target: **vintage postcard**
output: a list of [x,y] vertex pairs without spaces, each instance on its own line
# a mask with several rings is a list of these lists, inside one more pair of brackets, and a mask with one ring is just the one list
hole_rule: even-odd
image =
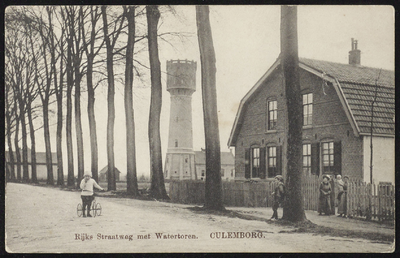
[[10,6],[5,9],[5,195],[5,253],[326,253],[381,253],[394,252],[395,153],[394,8],[390,6],[280,6],[276,5],[160,6]]

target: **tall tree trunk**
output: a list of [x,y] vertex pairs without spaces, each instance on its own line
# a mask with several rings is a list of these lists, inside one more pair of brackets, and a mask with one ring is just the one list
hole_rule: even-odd
[[47,184],[52,185],[54,184],[53,166],[52,155],[50,137],[49,121],[49,117],[48,104],[49,100],[46,98],[43,102],[43,121],[44,135],[46,154],[47,175]]
[[108,101],[108,109],[107,132],[107,146],[108,168],[108,190],[116,190],[115,168],[114,153],[114,130],[115,112],[114,97],[115,93],[113,65],[113,47],[110,41],[110,37],[108,33],[108,26],[106,10],[106,5],[101,7],[102,12],[103,24],[104,35],[106,44],[107,58],[108,93],[107,97]]
[[60,74],[60,87],[57,91],[56,93],[57,103],[57,129],[56,134],[57,162],[57,185],[64,185],[63,159],[62,152],[62,137],[63,115],[63,101],[62,103],[63,97],[63,85],[62,87],[63,81],[62,59],[61,57]]
[[150,189],[152,197],[159,199],[169,199],[165,187],[162,166],[161,137],[160,139],[160,117],[162,102],[162,95],[161,72],[158,50],[157,34],[157,27],[160,16],[160,13],[157,6],[146,6],[146,12],[148,28],[148,36],[149,54],[151,74],[151,96],[148,133],[149,138],[151,173],[151,185]]
[[[83,140],[81,118],[81,107],[80,103],[81,89],[81,81],[82,75],[80,71],[81,58],[80,55],[80,45],[81,33],[80,35],[81,26],[83,26],[82,20],[83,18],[82,16],[78,16],[78,33],[74,32],[75,40],[75,49],[74,58],[73,65],[74,63],[75,81],[74,85],[75,87],[75,100],[74,104],[75,110],[75,129],[77,140],[77,146],[78,168],[78,184],[83,179],[84,171],[84,159]],[[83,8],[82,6],[79,8]]]
[[128,38],[126,54],[125,82],[124,102],[125,106],[126,128],[127,159],[127,193],[134,196],[138,196],[138,190],[137,175],[136,166],[135,143],[135,125],[134,120],[133,97],[133,80],[134,76],[133,71],[133,57],[135,38],[135,7],[129,6],[131,7],[124,7],[124,11],[126,15],[128,22]]
[[282,69],[285,80],[285,89],[288,121],[287,142],[287,165],[286,188],[286,200],[284,204],[283,215],[283,219],[294,222],[306,220],[303,204],[303,197],[301,189],[302,171],[302,104],[298,66],[298,49],[297,26],[297,6],[281,6],[281,53]]
[[79,70],[80,62],[74,62],[75,78],[75,128],[77,140],[77,144],[78,164],[78,182],[79,182],[83,179],[84,169],[84,161],[83,140],[82,130],[81,119],[80,96],[80,82],[81,76]]
[[10,181],[14,181],[15,179],[15,172],[14,155],[12,146],[11,131],[11,116],[8,110],[6,110],[6,114],[7,132],[7,138],[9,161],[9,174],[10,172],[9,179]]
[[222,199],[222,186],[220,170],[221,170],[220,147],[217,101],[216,88],[216,70],[215,63],[216,61],[211,28],[209,17],[209,6],[196,6],[196,12],[197,30],[201,61],[202,87],[202,92],[204,120],[206,155],[206,171],[205,194],[205,203],[204,208],[212,210],[224,210]]
[[34,183],[38,183],[37,176],[36,157],[35,137],[35,133],[32,116],[31,104],[30,103],[27,109],[28,119],[30,135],[31,145],[31,181]]
[[26,124],[25,115],[25,109],[24,100],[21,98],[19,103],[20,111],[21,133],[22,131],[22,155],[23,173],[22,178],[23,182],[28,182],[29,180],[29,176],[28,157],[27,136]]
[[[86,72],[88,99],[88,104],[87,108],[88,114],[90,135],[91,155],[91,170],[93,179],[98,183],[98,155],[97,134],[95,114],[94,105],[95,107],[95,89],[93,85],[93,65],[94,59],[96,55],[94,47],[96,42],[96,25],[99,18],[98,10],[98,6],[92,7],[90,9],[91,25],[90,38],[89,42],[86,42],[85,26],[82,26],[82,34],[83,46],[86,53],[87,61],[87,74]],[[83,8],[79,10],[83,18]]]
[[16,159],[16,163],[17,177],[17,181],[20,181],[21,179],[21,157],[19,145],[19,123],[20,123],[18,114],[17,113],[17,101],[14,102],[15,116],[15,124],[16,122],[15,131],[14,140]]
[[74,20],[72,13],[73,10],[70,9],[68,14],[68,8],[67,11],[68,28],[67,51],[67,61],[66,65],[67,79],[67,102],[66,125],[66,132],[67,154],[68,171],[67,186],[75,186],[74,167],[73,149],[72,130],[72,98],[73,76],[72,58],[73,38],[73,32],[74,28],[73,24]]
[[95,101],[95,94],[93,86],[93,81],[92,77],[93,71],[93,58],[88,57],[87,62],[87,76],[86,74],[87,79],[88,101],[88,107],[87,105],[89,124],[90,135],[91,155],[91,166],[92,176],[95,181],[98,182],[98,154],[97,135],[95,115],[94,107]]
[[[57,106],[57,125],[56,138],[57,160],[57,185],[64,185],[63,165],[62,152],[62,98],[63,70],[62,72],[63,59],[61,56],[60,60],[60,87],[58,86],[57,77],[56,63],[56,59],[55,55],[56,47],[54,43],[54,36],[52,20],[52,7],[46,7],[48,15],[49,29],[50,45],[51,63],[54,81],[54,87],[56,96]],[[60,52],[62,56],[63,50],[63,43],[61,37],[60,41],[61,43]],[[62,31],[62,36],[64,33]]]

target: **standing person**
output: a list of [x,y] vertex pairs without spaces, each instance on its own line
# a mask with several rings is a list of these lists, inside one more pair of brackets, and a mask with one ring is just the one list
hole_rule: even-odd
[[80,184],[80,187],[82,190],[81,196],[82,200],[82,205],[83,217],[86,217],[85,211],[87,205],[87,217],[92,217],[90,214],[90,210],[93,199],[94,201],[93,191],[93,187],[97,188],[98,189],[104,191],[104,189],[98,185],[94,179],[92,179],[90,173],[86,172]]
[[338,205],[339,205],[341,198],[341,197],[343,194],[344,193],[343,188],[344,183],[342,179],[341,175],[337,175],[336,178],[336,182],[337,188],[336,188],[338,193],[337,196]]
[[324,175],[323,177],[323,181],[321,182],[319,190],[320,190],[319,204],[319,208],[318,209],[319,215],[322,215],[322,212],[324,212],[326,216],[331,214],[331,205],[330,198],[331,190],[332,192],[330,181],[329,183],[330,178],[328,175]]
[[281,175],[277,175],[275,178],[276,183],[277,181],[277,187],[276,185],[275,190],[272,194],[274,199],[273,207],[272,205],[273,212],[273,216],[272,214],[271,220],[274,219],[278,220],[278,214],[277,209],[278,211],[279,204],[282,204],[284,199],[285,189],[283,181],[284,181],[282,176]]
[[338,216],[343,217],[341,216],[346,217],[347,213],[347,197],[348,181],[349,177],[348,176],[344,176],[343,188],[343,192],[339,200],[339,197],[338,196],[339,201],[338,208]]

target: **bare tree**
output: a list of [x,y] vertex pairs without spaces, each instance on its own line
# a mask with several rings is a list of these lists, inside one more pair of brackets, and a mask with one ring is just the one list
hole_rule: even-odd
[[302,171],[302,162],[301,158],[302,144],[302,104],[298,66],[299,61],[298,54],[297,19],[297,6],[281,6],[281,55],[282,69],[285,80],[285,87],[287,111],[288,122],[287,141],[287,165],[286,188],[286,200],[283,211],[283,219],[295,222],[300,221],[304,221],[306,218],[304,211],[303,197],[301,189]]
[[160,13],[157,6],[153,5],[154,6],[146,6],[146,12],[148,28],[148,36],[149,54],[151,74],[151,97],[148,133],[149,139],[151,172],[151,186],[150,188],[151,196],[158,199],[167,199],[169,198],[166,192],[163,175],[162,164],[161,139],[160,136],[160,117],[162,102],[161,70],[158,51],[157,32],[157,27],[160,16]]
[[56,62],[57,64],[56,56],[56,52],[55,35],[54,35],[52,18],[54,10],[54,7],[49,7],[49,5],[46,9],[48,16],[49,35],[50,49],[51,61],[53,77],[54,91],[56,96],[57,104],[57,127],[56,138],[57,160],[57,185],[64,185],[63,161],[62,154],[62,117],[62,107],[63,85],[63,57],[62,59],[63,52],[63,48],[64,24],[62,24],[61,32],[60,45],[59,55],[60,63],[60,71],[59,69],[60,77],[60,82],[57,81],[57,73]]
[[48,55],[49,41],[48,37],[49,31],[42,18],[43,17],[38,17],[38,30],[41,37],[41,51],[42,57],[44,64],[43,63],[45,73],[44,77],[45,77],[43,85],[40,85],[39,90],[39,95],[42,101],[43,121],[44,136],[46,153],[47,179],[47,184],[54,185],[54,177],[53,173],[51,145],[50,139],[49,116],[49,100],[52,93],[51,88],[53,77],[51,70],[51,64],[49,64]]
[[[13,101],[17,102],[19,110],[18,121],[18,130],[16,135],[18,136],[19,127],[21,128],[22,136],[22,159],[23,171],[22,180],[27,182],[29,179],[27,148],[27,135],[25,113],[26,103],[25,92],[24,88],[28,87],[32,73],[32,68],[30,64],[30,56],[25,54],[27,50],[26,45],[27,40],[26,33],[26,28],[23,15],[13,9],[8,15],[7,19],[8,21],[7,28],[6,51],[6,58],[8,64],[7,68],[11,69],[7,74],[9,82],[13,90]],[[17,176],[21,176],[19,171]],[[17,159],[19,155],[17,154]]]
[[[101,13],[98,6],[90,6],[89,14],[90,16],[89,27],[90,25],[90,33],[89,40],[86,42],[85,25],[84,23],[81,30],[82,34],[83,46],[85,51],[87,62],[86,83],[87,87],[88,99],[88,105],[87,107],[89,123],[90,138],[91,150],[91,165],[92,177],[98,182],[98,152],[97,135],[95,113],[94,107],[95,101],[95,87],[93,83],[93,78],[94,60],[100,51],[104,41],[95,49],[96,38],[98,33],[97,27],[97,23],[101,17]],[[83,18],[83,11],[81,7],[82,16]]]
[[196,6],[196,14],[197,30],[200,53],[201,61],[202,89],[204,120],[206,155],[206,171],[205,194],[205,203],[204,208],[212,210],[224,210],[222,199],[222,186],[220,170],[221,169],[220,152],[220,146],[217,103],[216,86],[216,80],[215,53],[213,43],[211,27],[209,17],[209,7],[205,5],[201,6]]
[[[114,25],[115,30],[110,33],[108,31],[107,6],[102,6],[101,9],[103,21],[103,28],[105,41],[106,45],[107,59],[107,68],[108,90],[108,110],[107,133],[107,146],[108,168],[108,190],[116,190],[115,166],[114,153],[114,132],[115,110],[114,98],[115,92],[114,72],[113,63],[113,59],[114,55],[113,50],[122,29],[124,18],[124,16],[117,17],[114,21]],[[119,24],[118,29],[117,24]]]
[[[68,186],[75,186],[74,169],[73,149],[72,132],[72,91],[74,79],[73,74],[72,52],[73,50],[73,35],[75,19],[75,12],[74,7],[65,7],[65,17],[62,19],[66,21],[67,43],[67,58],[66,62],[67,90],[66,95],[67,99],[66,128],[67,155],[68,170],[67,183]],[[63,15],[63,11],[61,14]]]
[[83,53],[80,45],[82,37],[80,32],[82,28],[83,24],[83,14],[81,11],[83,7],[79,6],[80,10],[77,17],[76,22],[77,27],[75,27],[72,33],[74,38],[75,48],[73,48],[73,61],[74,77],[75,94],[74,98],[75,118],[75,129],[77,140],[77,146],[78,168],[78,184],[83,179],[84,169],[84,159],[83,140],[83,136],[81,118],[81,107],[80,103],[81,95],[81,80],[83,76],[81,69],[81,65],[82,57]]
[[127,193],[134,196],[138,195],[137,173],[136,170],[135,137],[134,108],[133,110],[133,81],[134,77],[133,70],[133,57],[135,42],[135,6],[130,6],[128,7],[124,6],[124,15],[126,16],[128,23],[128,36],[126,54],[125,81],[125,86],[124,99],[125,107],[126,129],[127,162]]

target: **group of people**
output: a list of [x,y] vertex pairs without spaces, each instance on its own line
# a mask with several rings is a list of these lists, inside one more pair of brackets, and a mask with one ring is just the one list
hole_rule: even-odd
[[[332,206],[335,203],[331,203],[331,196],[332,190],[331,179],[329,175],[323,175],[323,181],[321,182],[319,190],[320,190],[319,205],[318,209],[319,215],[325,214],[326,215],[332,215]],[[338,204],[338,211],[339,217],[346,217],[347,211],[347,194],[348,182],[349,176],[344,176],[342,181],[342,175],[337,175],[336,183],[338,187],[338,192],[337,196]]]
[[[326,215],[332,215],[332,204],[334,207],[335,203],[331,204],[331,200],[332,188],[331,179],[329,175],[323,175],[323,179],[320,185],[319,192],[320,190],[319,204],[318,209],[319,215],[325,214]],[[337,179],[336,181],[338,192],[337,196],[338,204],[338,208],[337,212],[339,217],[346,217],[347,211],[347,193],[348,183],[349,177],[344,175],[343,180],[341,175],[337,175]],[[273,213],[271,220],[278,220],[278,207],[283,204],[285,193],[285,187],[283,178],[280,174],[275,177],[276,185],[274,191],[272,194],[274,203],[272,207]]]

